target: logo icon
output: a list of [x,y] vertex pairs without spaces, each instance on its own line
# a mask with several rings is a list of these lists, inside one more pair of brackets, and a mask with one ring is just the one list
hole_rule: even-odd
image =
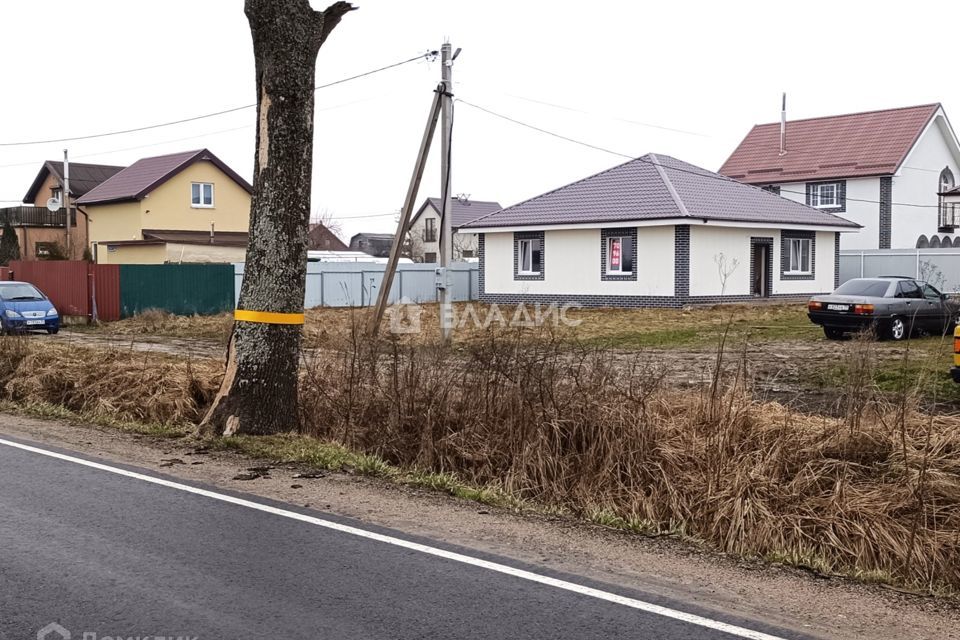
[[71,632],[56,622],[51,622],[37,632],[37,640],[71,640]]
[[421,317],[422,309],[419,304],[404,296],[394,304],[388,307],[387,311],[390,315],[389,329],[392,334],[417,334],[421,332]]

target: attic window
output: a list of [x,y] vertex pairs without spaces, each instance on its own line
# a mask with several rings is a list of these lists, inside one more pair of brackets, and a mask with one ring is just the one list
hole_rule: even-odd
[[213,183],[191,183],[191,206],[195,208],[211,208],[214,206]]

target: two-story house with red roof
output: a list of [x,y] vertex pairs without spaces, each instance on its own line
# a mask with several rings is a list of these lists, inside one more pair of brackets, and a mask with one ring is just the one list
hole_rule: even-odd
[[960,176],[960,145],[940,103],[919,106],[823,117],[756,125],[718,171],[723,175],[778,193],[784,197],[835,214],[862,225],[861,232],[841,236],[842,249],[914,248],[930,246],[960,246],[960,216],[955,216],[941,194],[954,189]]

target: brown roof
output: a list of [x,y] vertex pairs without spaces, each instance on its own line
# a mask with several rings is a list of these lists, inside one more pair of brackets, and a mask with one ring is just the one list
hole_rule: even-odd
[[688,218],[708,220],[818,226],[857,229],[860,225],[830,213],[779,196],[754,186],[748,185],[665,155],[649,154],[504,209],[494,212],[465,225],[466,230],[494,227],[530,226],[539,227],[564,224],[585,224]]
[[850,177],[886,175],[895,173],[941,105],[929,104],[918,106],[789,121],[786,126],[786,154],[780,155],[780,122],[755,125],[719,170],[721,174],[751,184],[763,184]]
[[308,250],[315,250],[345,251],[349,248],[341,239],[322,223],[311,223],[308,233]]
[[[125,167],[119,166],[70,162],[70,191],[72,196],[79,198],[123,169]],[[24,197],[23,202],[28,203],[35,202],[38,192],[49,174],[53,174],[62,184],[63,178],[63,161],[58,161],[49,160],[44,163]]]
[[144,229],[142,233],[145,240],[157,240],[165,242],[183,244],[202,244],[206,245],[247,247],[249,236],[248,232],[214,231],[213,242],[210,241],[210,231],[176,230],[152,230]]
[[198,150],[141,159],[119,172],[77,200],[78,204],[90,205],[124,201],[139,200],[156,188],[194,163],[201,161],[210,161],[250,194],[253,188],[246,181],[207,149]]

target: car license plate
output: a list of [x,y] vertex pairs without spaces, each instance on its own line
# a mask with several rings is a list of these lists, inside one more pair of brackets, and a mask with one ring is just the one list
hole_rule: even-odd
[[839,304],[828,304],[827,309],[831,311],[842,311],[844,312],[849,311],[849,305]]
[[27,320],[26,323],[28,325],[42,325],[46,322],[43,320],[36,319],[38,320]]

